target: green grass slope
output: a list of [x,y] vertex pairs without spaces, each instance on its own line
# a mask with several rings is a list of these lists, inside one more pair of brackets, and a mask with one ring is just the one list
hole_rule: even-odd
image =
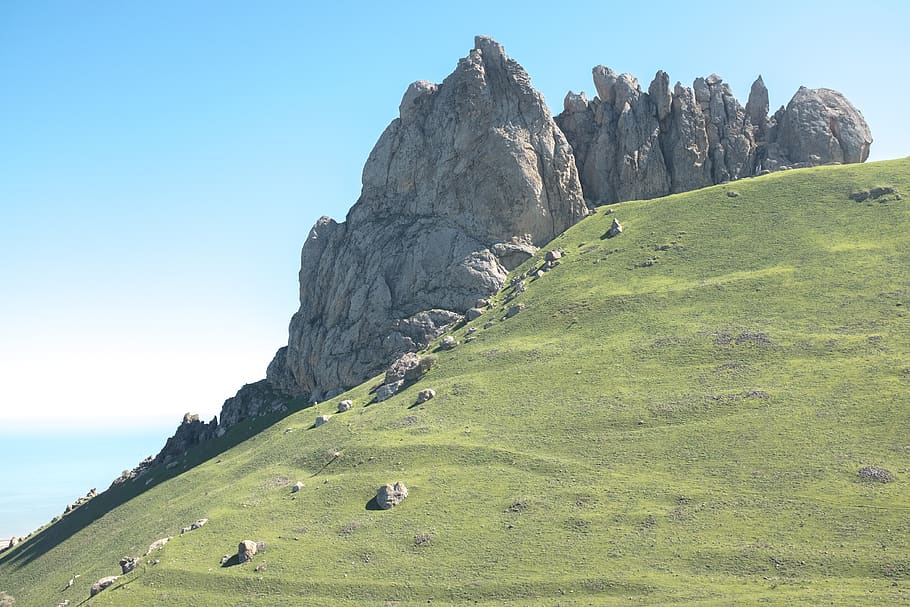
[[[216,606],[315,605],[910,605],[910,159],[781,173],[661,199],[618,204],[581,222],[550,245],[566,251],[561,263],[514,300],[527,308],[504,321],[506,290],[486,315],[454,332],[461,346],[438,354],[437,364],[423,379],[387,401],[367,406],[377,379],[313,408],[301,410],[219,455],[118,505],[98,499],[83,508],[84,528],[54,526],[0,557],[0,588],[18,599],[16,605],[158,605]],[[119,573],[119,557],[143,554],[149,544],[204,516],[209,525],[174,540],[103,593],[87,601],[89,586],[98,578]],[[388,512],[367,509],[378,485],[401,480],[411,489],[409,498]],[[250,565],[222,567],[219,560],[245,538],[265,542],[268,548]],[[856,473],[864,465],[880,465],[895,473],[891,484],[861,482]],[[903,196],[853,202],[849,194],[881,185],[895,187]],[[314,429],[315,415],[333,412],[342,398],[353,398],[355,408]],[[435,388],[437,398],[414,407],[416,393],[422,388]],[[603,238],[614,216],[625,226],[621,237]],[[71,589],[62,590],[73,573],[82,574]],[[305,488],[293,495],[288,485],[300,480]]]

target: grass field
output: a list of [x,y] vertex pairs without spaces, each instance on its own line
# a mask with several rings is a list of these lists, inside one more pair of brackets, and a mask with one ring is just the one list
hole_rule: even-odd
[[[896,161],[785,172],[655,200],[623,203],[601,210],[550,243],[566,252],[559,264],[514,299],[526,309],[504,321],[506,289],[483,317],[453,332],[462,345],[442,353],[428,375],[389,400],[367,406],[377,378],[335,399],[248,427],[236,427],[219,444],[189,455],[186,468],[156,473],[106,493],[0,558],[0,587],[23,605],[139,606],[394,605],[910,605],[910,159]],[[142,555],[153,540],[174,535],[172,542],[88,602],[91,582],[119,572],[120,557]],[[367,509],[378,485],[401,480],[411,489],[409,498],[388,512]],[[222,567],[219,561],[245,539],[267,543],[252,564]],[[895,474],[891,484],[862,482],[856,473],[864,465],[880,465]],[[893,186],[899,193],[857,203],[848,195],[877,186]],[[347,397],[356,407],[315,429],[312,422]],[[204,528],[179,537],[178,529],[203,516],[210,520]],[[416,392],[429,386],[438,397],[415,407]],[[614,217],[625,227],[622,236],[604,238]],[[289,486],[299,480],[305,488],[293,495]]]

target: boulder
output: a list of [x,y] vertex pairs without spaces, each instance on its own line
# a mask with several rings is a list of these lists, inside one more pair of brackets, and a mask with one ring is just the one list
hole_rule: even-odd
[[337,412],[342,413],[351,410],[353,407],[353,402],[350,400],[343,400],[338,403]]
[[376,390],[375,397],[376,402],[381,402],[396,394],[404,382],[402,381],[398,381],[382,385]]
[[416,403],[418,404],[422,404],[426,402],[435,397],[436,393],[434,389],[425,389],[418,392]]
[[181,535],[198,529],[204,526],[208,522],[208,518],[202,518],[196,520],[188,526],[181,529]]
[[492,39],[478,36],[471,51],[441,84],[415,83],[406,90],[398,114],[379,139],[364,166],[361,195],[342,224],[325,216],[315,224],[304,245],[301,258],[300,307],[290,322],[288,346],[279,350],[268,371],[268,380],[281,391],[314,399],[332,390],[353,387],[378,372],[391,357],[423,348],[460,318],[478,298],[490,297],[504,285],[510,267],[587,215],[571,147],[554,122],[541,94],[532,87],[528,74]]
[[483,309],[476,307],[467,310],[465,316],[466,320],[470,322],[478,318],[483,315],[484,311]]
[[439,347],[442,350],[451,350],[458,346],[459,342],[452,336],[445,336],[441,341]]
[[244,540],[239,543],[237,555],[239,564],[251,562],[258,551],[258,543],[251,540]]
[[387,510],[401,503],[408,495],[408,488],[401,482],[396,482],[392,484],[387,484],[379,488],[375,499],[380,508]]
[[562,258],[563,254],[562,250],[556,249],[548,251],[545,255],[545,262],[554,262]]
[[291,491],[292,493],[296,493],[300,491],[304,486],[303,482],[298,481],[292,486]]
[[323,425],[328,422],[331,418],[332,416],[327,414],[325,415],[321,415],[316,417],[315,423],[315,427],[319,427]]
[[607,238],[611,238],[619,235],[623,232],[623,228],[620,222],[615,218],[614,218],[609,229],[606,234]]
[[173,537],[165,537],[154,542],[150,545],[145,555],[147,555],[156,550],[160,549],[170,541]]
[[91,587],[90,592],[90,596],[94,596],[101,592],[110,586],[119,579],[119,576],[107,576],[96,581]]
[[431,368],[434,362],[434,358],[429,356],[422,357],[412,352],[408,352],[403,354],[395,360],[386,372],[385,383],[390,384],[397,382],[409,382],[416,381]]
[[511,318],[515,316],[525,309],[524,304],[517,304],[509,307],[505,314],[505,318]]
[[139,559],[135,557],[123,557],[119,562],[123,575],[131,572],[139,563]]
[[782,162],[793,163],[825,164],[834,162],[853,163],[863,162],[868,158],[872,141],[871,132],[861,113],[839,92],[829,89],[810,89],[802,86],[787,105],[776,129],[776,142]]

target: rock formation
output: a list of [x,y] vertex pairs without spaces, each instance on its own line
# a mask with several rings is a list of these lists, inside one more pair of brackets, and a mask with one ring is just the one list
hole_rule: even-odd
[[564,101],[564,111],[555,119],[573,147],[586,200],[598,204],[657,197],[786,168],[833,163],[865,162],[873,138],[861,114],[838,91],[800,88],[788,105],[769,117],[769,94],[760,75],[753,84],[745,108],[734,98],[729,86],[716,75],[696,79],[690,89],[677,82],[671,92],[668,74],[659,70],[645,93],[635,78],[599,65],[592,70],[597,97],[589,102],[585,94],[569,92]]
[[[760,76],[753,85],[745,108],[734,97],[718,75],[696,79],[692,87],[671,86],[668,74],[659,71],[645,93],[635,78],[598,65],[593,71],[596,98],[570,92],[555,122],[524,69],[491,38],[476,37],[474,47],[440,85],[418,80],[408,87],[399,106],[399,116],[385,129],[362,170],[362,193],[342,223],[322,216],[310,231],[301,253],[299,308],[290,321],[288,344],[279,349],[267,369],[267,379],[246,385],[224,403],[220,418],[205,424],[189,414],[153,463],[174,467],[185,450],[246,419],[284,410],[292,398],[329,399],[373,376],[404,353],[419,351],[466,316],[470,321],[482,315],[490,297],[503,286],[508,272],[529,258],[543,245],[588,214],[585,199],[594,204],[660,196],[790,167],[833,162],[861,162],[867,158],[872,138],[862,116],[839,92],[801,88],[787,106],[769,117],[769,94]],[[394,395],[405,380],[384,383],[375,393],[377,403]],[[537,278],[559,261],[550,259],[536,274]],[[524,290],[524,282],[517,283],[507,301]],[[511,307],[505,318],[521,312],[522,306]],[[616,220],[609,236],[622,233]]]
[[570,146],[553,121],[541,95],[531,86],[528,74],[491,38],[477,37],[474,48],[441,85],[415,81],[404,94],[397,118],[388,126],[371,153],[363,171],[363,192],[342,224],[323,216],[311,230],[301,255],[300,308],[291,321],[288,346],[279,350],[268,370],[268,382],[290,395],[307,395],[316,400],[351,387],[378,372],[397,355],[422,348],[469,310],[477,299],[497,292],[512,267],[587,214]]
[[375,501],[380,508],[384,510],[388,510],[401,503],[404,499],[408,497],[409,492],[406,486],[401,482],[386,484],[379,488],[375,497]]

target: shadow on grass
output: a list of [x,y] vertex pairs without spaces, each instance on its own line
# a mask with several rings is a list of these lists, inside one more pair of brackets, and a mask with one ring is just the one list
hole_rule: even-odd
[[380,506],[375,496],[365,504],[365,509],[369,511],[381,511],[383,510]]
[[[116,508],[152,488],[230,449],[296,412],[311,406],[302,399],[296,399],[287,403],[287,412],[279,412],[242,422],[230,428],[223,437],[212,439],[195,446],[186,452],[183,466],[167,471],[163,465],[152,468],[137,480],[110,487],[56,522],[42,529],[12,549],[0,554],[0,565],[17,569],[26,565],[53,549],[81,530]],[[179,528],[177,520],[174,528]]]
[[228,560],[221,564],[221,568],[227,568],[235,566],[240,564],[238,554],[233,554]]

